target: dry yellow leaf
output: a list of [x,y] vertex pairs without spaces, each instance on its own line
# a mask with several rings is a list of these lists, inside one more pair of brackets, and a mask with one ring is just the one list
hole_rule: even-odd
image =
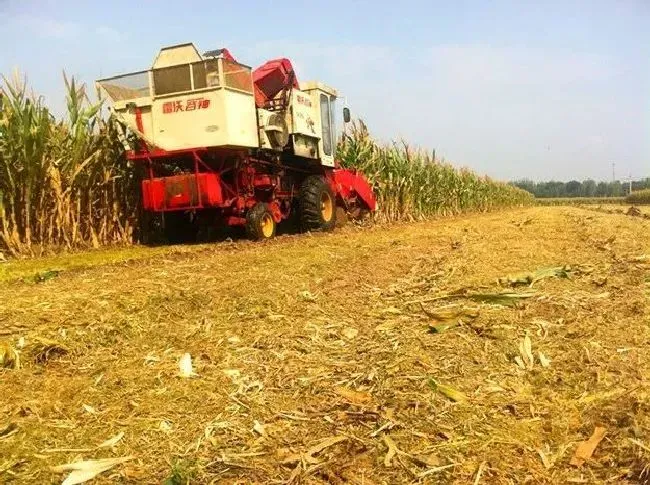
[[333,389],[340,396],[350,403],[359,405],[366,404],[372,401],[372,397],[370,393],[365,392],[357,391],[344,387],[339,386]]
[[599,443],[601,442],[605,435],[606,431],[605,427],[596,427],[590,438],[586,441],[581,442],[578,446],[570,462],[571,465],[579,467],[583,465],[586,461],[590,459]]

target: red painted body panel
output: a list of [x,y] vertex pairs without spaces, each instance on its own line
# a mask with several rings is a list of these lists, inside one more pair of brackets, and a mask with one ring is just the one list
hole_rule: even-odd
[[162,178],[155,178],[153,179],[147,179],[142,181],[142,188],[143,208],[148,211],[152,211],[156,212],[164,210],[164,192],[165,194],[164,181]]
[[366,209],[372,211],[376,210],[376,198],[369,183],[361,173],[350,169],[335,169],[332,173],[332,178],[333,188],[335,192],[344,202],[349,201],[355,197],[361,200]]
[[252,74],[255,94],[256,105],[261,108],[281,91],[293,87],[298,89],[299,85],[291,62],[284,57],[279,59],[271,60],[254,70]]
[[[246,211],[259,202],[265,202],[270,205],[273,218],[277,223],[290,215],[292,203],[298,195],[299,182],[311,171],[297,170],[266,161],[240,155],[236,157],[237,162],[223,164],[218,168],[203,160],[211,152],[205,149],[168,152],[160,150],[149,152],[129,152],[128,157],[133,160],[146,160],[149,168],[149,177],[142,182],[142,197],[144,210],[155,212],[186,210],[219,209],[227,225],[243,224]],[[331,186],[339,204],[352,213],[376,210],[376,199],[371,186],[361,172],[349,169],[321,167],[322,174]],[[195,171],[177,175],[159,177],[153,174],[162,163],[173,164],[181,158],[192,162]],[[281,167],[284,175],[273,173]]]
[[201,173],[197,174],[187,174],[147,179],[142,182],[143,202],[145,210],[160,211],[200,207],[219,207],[224,201],[219,176],[215,173]]

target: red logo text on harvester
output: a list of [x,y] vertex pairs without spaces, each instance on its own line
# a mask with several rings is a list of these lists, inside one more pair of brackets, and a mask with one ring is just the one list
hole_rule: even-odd
[[310,107],[312,106],[312,104],[309,98],[298,94],[296,97],[298,104],[301,104],[305,106]]
[[191,111],[209,108],[210,104],[210,99],[200,98],[197,98],[184,101],[175,101],[165,102],[163,105],[163,114],[168,114],[187,111]]

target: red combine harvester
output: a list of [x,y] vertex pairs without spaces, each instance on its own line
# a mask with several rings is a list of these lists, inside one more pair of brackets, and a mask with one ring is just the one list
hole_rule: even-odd
[[[146,163],[148,178],[141,183],[144,210],[162,213],[168,237],[174,240],[186,239],[202,226],[244,226],[250,238],[259,240],[272,238],[276,232],[276,224],[294,217],[303,231],[332,231],[339,216],[356,218],[377,208],[372,188],[361,173],[340,167],[335,158],[336,139],[334,105],[337,95],[335,90],[319,82],[299,83],[290,61],[284,58],[269,61],[254,71],[236,61],[225,48],[200,55],[192,43],[162,48],[150,70],[123,75],[97,81],[100,94],[111,101],[111,111],[122,127],[122,138],[129,159]],[[345,122],[349,122],[349,112],[346,107],[343,113]]]

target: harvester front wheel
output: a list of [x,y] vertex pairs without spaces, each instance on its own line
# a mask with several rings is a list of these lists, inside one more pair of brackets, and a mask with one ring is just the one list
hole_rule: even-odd
[[246,213],[246,231],[249,238],[255,240],[265,240],[273,238],[276,233],[276,223],[267,204],[265,203],[258,203]]
[[336,200],[333,192],[331,188],[321,176],[309,176],[303,182],[300,190],[299,207],[301,226],[303,231],[322,231],[329,232],[333,230],[336,224]]

